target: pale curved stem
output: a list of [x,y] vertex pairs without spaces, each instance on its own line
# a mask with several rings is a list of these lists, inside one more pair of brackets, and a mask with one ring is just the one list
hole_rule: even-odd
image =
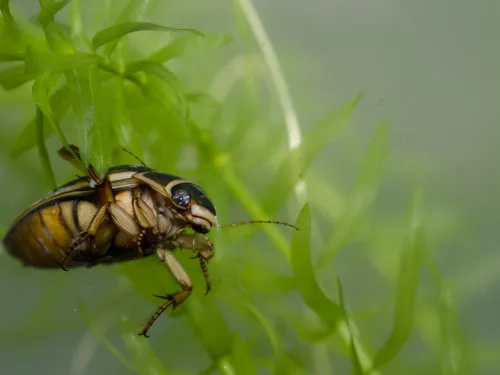
[[[236,0],[240,5],[258,44],[268,69],[281,106],[286,125],[288,132],[288,138],[289,150],[292,152],[300,146],[302,142],[302,138],[298,120],[292,101],[290,93],[282,72],[278,59],[272,44],[258,15],[251,1],[252,0]],[[364,369],[368,371],[371,369],[372,365],[370,357],[356,336],[351,334],[347,328],[347,323],[343,320],[339,325],[339,333],[345,343],[350,343],[352,339],[357,349],[360,361]],[[295,187],[295,193],[298,200],[302,205],[307,201],[307,187],[304,180],[300,178]],[[379,371],[370,371],[370,375],[379,375]],[[355,327],[354,322],[351,322],[351,326]]]
[[[293,151],[301,145],[302,139],[299,123],[295,110],[293,106],[291,96],[278,59],[271,41],[251,1],[249,0],[237,0],[240,5],[253,33],[269,71],[271,80],[277,95],[283,114],[287,129],[289,150]],[[295,187],[295,191],[298,201],[303,205],[307,200],[307,187],[304,180],[300,178]]]

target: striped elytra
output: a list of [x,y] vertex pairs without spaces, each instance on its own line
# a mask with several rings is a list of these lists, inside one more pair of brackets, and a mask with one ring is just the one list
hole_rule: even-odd
[[88,202],[76,200],[60,202],[56,201],[51,204],[36,209],[29,214],[23,217],[9,232],[4,241],[5,246],[8,252],[15,257],[21,260],[24,264],[42,268],[56,268],[60,267],[63,256],[75,238],[79,235],[81,226],[80,219],[85,220],[82,213],[91,207],[96,211],[95,206]]
[[[152,249],[147,249],[139,254],[135,242],[116,226],[108,213],[95,234],[94,247],[90,251],[90,241],[85,241],[72,251],[72,256],[63,263],[70,268],[120,262],[152,254],[157,242],[163,242],[189,224],[185,219],[179,220],[173,217],[173,212],[161,190],[165,185],[173,186],[177,183],[185,185],[185,181],[176,176],[157,172],[146,167],[126,165],[111,168],[108,172],[114,202],[133,220],[138,222],[137,213],[134,209],[133,200],[139,198],[157,221],[153,234],[152,228],[148,228],[144,240],[144,245],[152,245]],[[4,246],[8,253],[26,265],[41,268],[58,268],[62,265],[66,252],[87,228],[100,207],[97,193],[90,178],[82,177],[66,184],[55,190],[25,210],[12,225],[3,241]],[[198,197],[202,191],[192,183],[193,197]],[[208,210],[215,211],[212,204],[208,201]]]

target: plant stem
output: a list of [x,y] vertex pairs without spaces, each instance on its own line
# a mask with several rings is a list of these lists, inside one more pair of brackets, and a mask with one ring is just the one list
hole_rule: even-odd
[[50,159],[47,150],[45,146],[44,131],[44,115],[40,107],[36,106],[36,113],[37,135],[37,140],[39,155],[44,169],[50,185],[51,189],[55,189],[57,186],[55,176],[50,163]]
[[[288,133],[288,143],[290,152],[293,152],[301,146],[302,138],[299,123],[295,110],[293,106],[291,96],[278,59],[271,41],[251,1],[249,0],[238,0],[238,1],[249,24],[263,56],[270,73],[271,80],[273,84],[280,103]],[[302,206],[307,201],[307,187],[304,180],[300,178],[295,187],[295,193],[298,200]]]

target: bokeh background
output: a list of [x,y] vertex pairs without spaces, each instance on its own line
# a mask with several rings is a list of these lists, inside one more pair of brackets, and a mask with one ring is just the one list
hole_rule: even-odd
[[[336,234],[344,236],[334,257],[316,271],[316,278],[327,296],[338,303],[337,276],[341,277],[347,309],[355,324],[360,350],[371,362],[390,334],[395,321],[414,316],[408,337],[398,354],[376,371],[381,374],[497,374],[500,367],[499,288],[500,254],[497,243],[500,179],[498,173],[499,147],[500,47],[500,3],[492,1],[320,1],[274,0],[253,3],[278,55],[303,135],[314,131],[324,118],[363,92],[350,120],[320,152],[304,174],[312,216],[311,249],[313,264],[331,249]],[[215,291],[205,298],[201,286],[183,308],[158,320],[147,343],[133,336],[158,303],[149,294],[167,292],[177,287],[154,258],[118,267],[63,272],[25,269],[3,252],[0,256],[0,297],[3,302],[0,329],[0,374],[147,374],[250,373],[345,374],[355,371],[355,361],[338,330],[327,331],[299,293],[300,281],[285,256],[293,232],[283,227],[271,229],[255,225],[217,232],[212,236],[219,252],[210,266]],[[260,50],[238,1],[150,1],[137,2],[129,19],[197,29],[204,33],[230,35],[232,43],[168,61],[167,66],[178,76],[187,93],[206,93],[220,102],[214,111],[212,102],[192,104],[191,115],[199,125],[199,134],[189,133],[139,95],[130,95],[122,108],[109,149],[127,146],[155,169],[184,176],[200,183],[211,196],[224,222],[254,218],[259,209],[273,219],[295,222],[301,208],[286,179],[270,184],[280,172],[281,161],[289,155],[287,132],[278,98]],[[15,159],[11,152],[22,129],[35,115],[31,83],[0,93],[0,165],[3,184],[0,223],[3,234],[17,214],[51,189],[35,146]],[[128,2],[113,0],[71,2],[56,18],[69,27],[79,13],[87,37],[114,23]],[[400,261],[411,238],[415,217],[425,232],[417,294],[404,304],[411,290],[401,275],[416,269]],[[178,35],[146,31],[127,36],[127,58],[139,59],[172,42]],[[75,171],[54,156],[61,142],[53,135],[46,141],[58,184],[70,180]],[[38,1],[11,1],[14,16],[37,28]],[[81,130],[70,115],[61,123],[69,141],[82,144]],[[198,269],[184,252],[179,257],[193,276],[195,285],[204,285]],[[103,160],[101,166],[114,162],[134,163],[125,153]],[[103,106],[117,100],[113,90],[102,96]],[[280,199],[280,188],[289,195]]]

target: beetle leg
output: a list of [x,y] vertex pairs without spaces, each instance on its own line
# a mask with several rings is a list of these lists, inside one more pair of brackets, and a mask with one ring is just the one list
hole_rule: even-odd
[[157,226],[157,220],[153,210],[144,200],[140,198],[138,191],[133,200],[133,205],[132,203],[134,213],[140,226],[144,228],[151,228]]
[[198,257],[205,281],[206,285],[206,290],[205,295],[206,295],[210,292],[211,288],[211,284],[210,277],[207,266],[207,260],[206,260],[200,255]]
[[108,204],[99,208],[99,209],[93,217],[89,224],[87,230],[80,234],[80,237],[74,241],[64,255],[60,265],[63,270],[68,271],[64,266],[68,258],[73,251],[81,244],[86,240],[90,238],[90,251],[91,253],[94,246],[94,242],[97,232],[105,217],[109,204]]
[[159,307],[139,334],[143,336],[148,337],[147,333],[152,325],[165,310],[171,306],[174,308],[179,305],[187,299],[191,293],[192,289],[192,282],[188,275],[174,255],[172,251],[167,249],[157,249],[157,254],[163,261],[172,275],[181,286],[182,290],[176,293],[163,296],[156,296],[167,301]]
[[141,255],[144,256],[144,253],[141,244],[142,240],[146,233],[146,228],[153,228],[157,227],[157,219],[154,212],[151,208],[141,197],[139,191],[137,191],[133,200],[132,207],[136,218],[139,225],[143,228],[139,234],[136,241],[138,250]]
[[136,245],[137,243],[137,249],[141,256],[144,256],[144,252],[142,248],[142,240],[146,233],[146,229],[144,227],[139,234],[137,238]]
[[128,213],[119,205],[115,203],[111,203],[109,208],[109,212],[113,221],[119,229],[125,233],[130,237],[135,239],[136,246],[138,251],[144,257],[144,253],[142,249],[141,244],[142,240],[146,233],[147,228],[141,228],[141,224],[136,222],[135,218]]
[[211,284],[209,274],[207,267],[208,260],[212,258],[214,254],[214,250],[213,245],[210,240],[206,237],[202,237],[198,235],[188,234],[181,234],[172,241],[172,245],[177,247],[190,249],[194,252],[198,253],[194,258],[198,258],[200,262],[200,266],[202,270],[206,284],[206,291],[205,295],[208,294],[211,289]]

